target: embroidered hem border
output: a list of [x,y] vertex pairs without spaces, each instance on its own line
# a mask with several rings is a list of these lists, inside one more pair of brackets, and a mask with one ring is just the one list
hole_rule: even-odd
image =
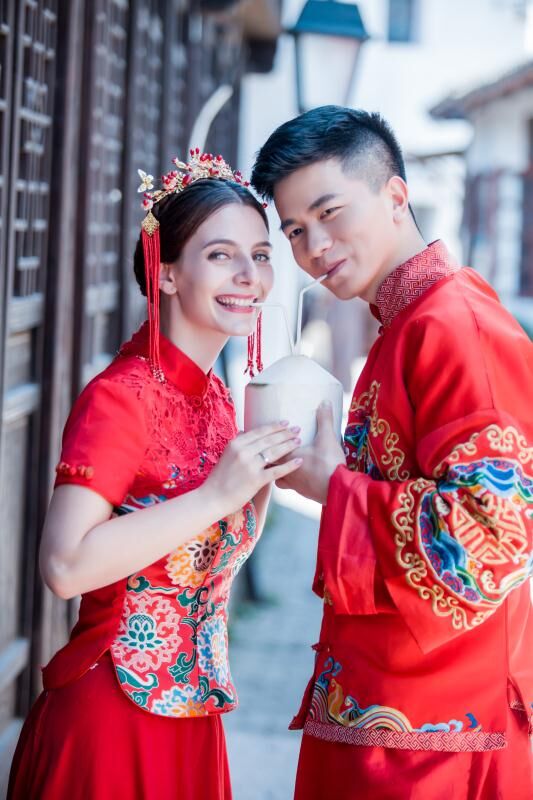
[[491,732],[467,732],[463,733],[438,731],[434,732],[420,732],[410,731],[404,732],[387,730],[349,727],[307,720],[304,726],[304,733],[319,739],[336,743],[342,743],[360,746],[370,746],[414,750],[456,752],[472,752],[502,749],[507,746],[507,741],[504,733]]

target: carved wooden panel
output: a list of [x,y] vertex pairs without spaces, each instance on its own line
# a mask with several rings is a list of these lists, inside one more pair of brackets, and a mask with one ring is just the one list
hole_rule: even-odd
[[[38,491],[39,474],[35,467],[39,459],[44,301],[47,261],[47,242],[50,223],[51,131],[56,73],[57,0],[22,0],[0,5],[0,146],[1,162],[0,205],[2,216],[1,252],[4,265],[4,291],[5,305],[1,328],[2,354],[2,400],[0,480],[0,674],[1,711],[0,726],[0,760],[4,781],[7,754],[14,743],[20,724],[16,715],[26,711],[25,702],[17,702],[16,680],[28,665],[33,608],[33,592],[38,533],[35,498]],[[6,160],[6,139],[10,140],[9,164]]]
[[81,147],[79,242],[78,257],[81,266],[78,293],[79,305],[83,310],[80,320],[80,348],[78,370],[80,388],[111,360],[119,343],[120,265],[121,250],[123,189],[122,176],[125,133],[129,8],[128,0],[95,0],[86,4],[86,21],[84,83],[82,118],[83,141]]

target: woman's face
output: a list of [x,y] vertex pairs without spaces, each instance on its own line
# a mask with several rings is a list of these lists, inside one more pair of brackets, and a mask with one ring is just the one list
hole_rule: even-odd
[[263,301],[271,290],[273,283],[273,271],[271,263],[271,248],[268,231],[259,213],[251,207],[235,203],[226,205],[211,215],[197,230],[184,247],[180,257],[171,268],[180,317],[180,325],[186,324],[192,332],[217,332],[226,336],[246,336],[253,332],[259,310],[251,304],[255,301]]

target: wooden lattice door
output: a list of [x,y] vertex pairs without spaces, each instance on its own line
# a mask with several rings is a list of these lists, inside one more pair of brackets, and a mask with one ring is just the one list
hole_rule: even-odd
[[31,636],[33,616],[34,578],[37,548],[40,440],[40,404],[43,387],[42,362],[48,233],[50,216],[51,136],[56,75],[57,0],[22,0],[0,3],[0,110],[1,206],[2,224],[0,243],[3,267],[3,310],[0,329],[1,375],[0,542],[0,727],[0,794],[4,787],[9,757],[20,727],[20,719],[27,709]]

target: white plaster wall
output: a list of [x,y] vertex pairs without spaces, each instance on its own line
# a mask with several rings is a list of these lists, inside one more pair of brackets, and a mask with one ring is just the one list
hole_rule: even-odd
[[519,172],[524,171],[528,164],[528,121],[533,115],[533,88],[529,88],[492,103],[472,113],[471,119],[473,130],[473,135],[467,154],[467,160],[469,171],[475,174],[490,169],[504,169]]
[[[525,170],[528,164],[529,135],[528,130],[529,119],[533,117],[533,89],[526,89],[483,107],[472,114],[473,137],[466,155],[467,171],[473,175],[502,169],[503,176],[500,183],[498,213],[496,221],[495,239],[497,271],[492,281],[502,300],[508,305],[519,292],[521,249],[521,233],[523,217],[521,173]],[[483,253],[479,253],[479,266],[483,261]],[[488,262],[492,254],[492,250],[485,255]]]
[[439,150],[466,143],[468,136],[468,125],[461,122],[438,122],[430,119],[426,111],[446,95],[461,93],[485,81],[490,81],[526,58],[526,29],[524,18],[517,13],[512,3],[499,0],[418,0],[419,16],[419,37],[417,42],[409,44],[386,42],[388,0],[362,0],[358,4],[372,39],[364,46],[358,85],[355,89],[353,102],[366,108],[379,108],[393,124],[406,151],[419,152]]

